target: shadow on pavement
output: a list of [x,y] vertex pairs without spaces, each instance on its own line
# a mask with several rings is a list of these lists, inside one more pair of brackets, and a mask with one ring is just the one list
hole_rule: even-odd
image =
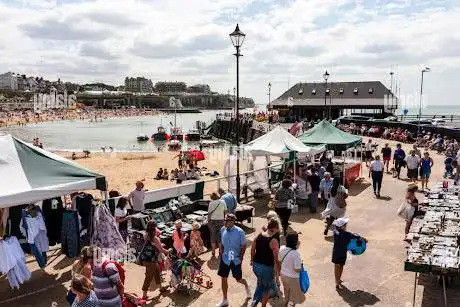
[[374,305],[381,300],[378,297],[371,293],[361,290],[356,290],[352,291],[347,288],[348,287],[342,286],[341,290],[337,290],[337,292],[343,299],[348,305],[355,307],[367,306]]
[[358,180],[356,180],[349,189],[349,195],[352,196],[356,196],[360,194],[364,191],[370,186],[371,186],[371,183],[366,182]]
[[[442,284],[442,280],[436,276],[428,275],[424,274],[420,274],[418,278],[418,287],[423,286],[423,296],[421,302],[421,307],[427,307],[444,306],[444,296]],[[447,306],[458,306],[460,299],[460,283],[458,277],[454,278],[446,277],[446,288]],[[420,301],[420,299],[416,299],[416,301]]]

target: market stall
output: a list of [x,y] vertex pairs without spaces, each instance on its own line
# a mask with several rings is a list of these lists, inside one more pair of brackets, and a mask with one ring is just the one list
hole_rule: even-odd
[[325,145],[328,150],[336,150],[340,149],[343,150],[360,145],[363,139],[359,136],[347,133],[339,129],[334,126],[329,122],[327,120],[323,120],[312,128],[301,135],[297,138],[303,143],[309,145],[316,145],[321,144]]
[[[0,135],[0,172],[3,176],[0,181],[0,259],[10,259],[6,265],[0,268],[1,273],[6,274],[11,287],[17,288],[32,277],[25,263],[24,251],[32,253],[41,269],[47,265],[47,252],[50,246],[60,243],[64,254],[72,258],[78,256],[81,239],[89,243],[90,240],[96,244],[101,237],[109,234],[109,231],[97,231],[101,228],[108,229],[107,226],[113,226],[115,232],[119,234],[114,220],[100,218],[109,211],[105,205],[93,206],[92,198],[81,195],[75,198],[75,208],[65,208],[61,196],[82,190],[95,189],[106,190],[106,184],[104,176],[92,172],[70,161],[8,135]],[[42,200],[41,207],[33,204]],[[112,241],[113,248],[117,248],[117,242]],[[98,212],[97,217],[93,219],[94,211]]]
[[106,191],[106,184],[105,177],[88,170],[77,164],[71,161],[22,141],[9,135],[0,135],[0,173],[4,175],[0,177],[0,208],[9,207],[16,205],[32,203],[46,199],[69,194],[76,191],[98,189],[102,191]]
[[[275,156],[287,158],[293,163],[294,182],[296,180],[296,174],[297,158],[309,156],[310,157],[325,151],[325,146],[320,145],[318,146],[308,146],[304,144],[281,126],[277,126],[273,130],[251,142],[244,149],[255,157],[266,156],[264,157]],[[301,188],[306,187],[306,184],[300,184]]]
[[297,138],[303,143],[309,145],[316,145],[323,144],[328,150],[342,153],[336,158],[332,159],[335,166],[340,166],[341,169],[334,173],[340,174],[340,176],[344,180],[344,185],[348,187],[360,176],[361,168],[361,160],[356,158],[358,157],[357,152],[359,150],[362,140],[360,136],[347,133],[337,128],[325,119]]
[[419,206],[418,213],[414,218],[407,239],[411,241],[411,245],[407,252],[407,258],[404,266],[406,271],[415,272],[415,277],[413,303],[415,304],[415,300],[417,281],[417,274],[424,273],[438,275],[442,280],[444,295],[444,306],[447,306],[446,285],[446,278],[450,276],[459,276],[460,262],[459,248],[460,230],[460,212],[459,187],[454,185],[452,180],[436,184],[426,195],[426,197]]

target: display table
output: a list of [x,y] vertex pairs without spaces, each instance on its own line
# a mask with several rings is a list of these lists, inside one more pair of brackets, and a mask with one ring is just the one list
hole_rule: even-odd
[[411,241],[411,245],[407,252],[407,258],[404,264],[405,271],[415,272],[415,277],[413,301],[415,304],[415,298],[417,282],[417,274],[422,273],[428,273],[440,276],[443,282],[444,300],[444,306],[447,306],[447,301],[445,281],[446,277],[451,276],[458,276],[460,267],[459,243],[460,231],[460,203],[458,195],[459,192],[458,187],[453,185],[453,181],[448,181],[450,187],[444,188],[442,183],[435,184],[424,200],[419,206],[418,215],[414,217],[407,239]]
[[[130,248],[133,248],[136,253],[139,253],[143,246],[145,230],[149,220],[154,219],[157,223],[158,230],[160,231],[160,241],[168,248],[172,247],[172,235],[175,230],[174,222],[181,218],[183,226],[182,231],[189,234],[191,231],[191,226],[194,222],[198,222],[201,226],[200,230],[203,241],[206,247],[210,247],[210,233],[207,224],[207,220],[209,201],[205,200],[200,200],[174,208],[167,206],[160,207],[155,209],[147,209],[132,216],[128,229],[129,235]],[[238,205],[235,211],[236,221],[240,223],[247,221],[249,224],[253,222],[252,218],[255,213],[255,208],[247,205]],[[186,248],[190,247],[188,238],[185,242]]]

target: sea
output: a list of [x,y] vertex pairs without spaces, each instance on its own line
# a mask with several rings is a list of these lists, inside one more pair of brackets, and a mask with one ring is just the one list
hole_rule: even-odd
[[[0,132],[9,133],[30,143],[35,138],[39,138],[46,148],[50,150],[73,151],[80,152],[84,150],[95,152],[101,151],[102,147],[113,147],[115,151],[122,152],[130,151],[143,152],[161,151],[166,148],[166,144],[157,142],[153,143],[149,141],[144,143],[139,143],[136,138],[141,132],[150,136],[157,131],[157,127],[162,126],[168,131],[174,121],[174,114],[148,116],[105,119],[101,122],[91,122],[87,120],[75,120],[48,122],[19,127],[0,128]],[[196,121],[204,122],[208,125],[214,121],[217,113],[222,113],[223,111],[206,110],[201,113],[177,114],[177,126],[182,128],[183,133],[196,127]],[[456,105],[446,106],[433,106],[427,105],[422,110],[423,115],[460,115],[460,106]],[[408,115],[417,115],[420,110],[413,108],[408,110]],[[403,115],[403,109],[397,111],[394,115]],[[245,111],[252,111],[251,108]]]
[[[115,151],[122,152],[129,151],[144,152],[161,151],[165,149],[166,144],[149,142],[141,143],[137,142],[137,137],[140,133],[144,133],[149,136],[157,132],[159,126],[164,127],[168,133],[174,122],[174,114],[161,115],[104,119],[100,122],[91,122],[88,120],[73,120],[49,122],[35,124],[31,124],[22,127],[16,126],[5,128],[0,128],[0,132],[12,134],[14,136],[27,142],[32,142],[34,138],[39,138],[46,149],[54,151],[58,150],[65,151],[80,152],[84,150],[89,150],[92,152],[100,152],[102,147],[113,147]],[[201,113],[191,113],[177,114],[176,124],[185,133],[192,129],[196,128],[196,121],[205,122],[208,126],[216,118],[216,114],[224,111],[210,111],[206,110]]]
[[[452,115],[456,116],[460,116],[460,105],[426,105],[422,107],[422,115],[441,115],[448,116]],[[419,108],[407,108],[408,112],[407,115],[418,115],[419,113]],[[404,113],[404,108],[399,108],[395,113],[395,115],[403,115]]]

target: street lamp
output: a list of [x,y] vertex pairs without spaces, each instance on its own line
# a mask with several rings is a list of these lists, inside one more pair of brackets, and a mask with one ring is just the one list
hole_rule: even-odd
[[236,57],[236,125],[237,129],[236,134],[237,158],[237,165],[236,186],[237,200],[240,201],[240,191],[241,187],[240,182],[240,167],[239,163],[240,147],[239,145],[240,141],[239,113],[239,59],[242,55],[240,53],[240,49],[243,44],[246,35],[239,29],[239,25],[237,23],[235,30],[229,35],[233,45],[236,49],[236,53],[234,54]]
[[270,110],[271,96],[271,82],[269,82],[268,85],[268,110]]
[[422,111],[423,90],[424,73],[430,72],[432,70],[428,67],[427,67],[421,71],[421,83],[420,98],[418,120],[418,130],[417,135],[420,135],[421,126],[420,126]]
[[390,84],[391,100],[391,107],[393,107],[394,98],[393,89],[393,83],[394,73],[392,70],[390,73]]
[[325,81],[325,85],[324,100],[324,106],[323,119],[327,118],[326,117],[327,100],[327,92],[326,94],[327,88],[327,82],[330,75],[327,70],[326,70],[324,74],[323,73],[323,77]]

